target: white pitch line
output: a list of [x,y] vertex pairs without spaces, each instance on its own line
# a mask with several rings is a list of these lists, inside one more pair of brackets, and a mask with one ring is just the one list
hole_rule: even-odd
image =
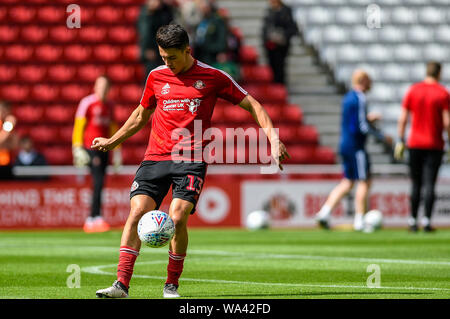
[[[223,280],[192,278],[182,278],[181,281],[202,282],[228,284],[242,284],[255,285],[272,286],[295,287],[329,288],[344,288],[367,289],[406,290],[420,290],[443,291],[450,291],[450,288],[417,287],[394,287],[390,286],[376,287],[372,287],[352,285],[334,285],[312,284],[289,283],[259,282],[243,281]],[[102,270],[104,268],[114,267],[118,264],[110,264],[104,265],[85,267],[81,269],[83,272],[100,275],[116,275],[116,273]],[[165,280],[167,277],[159,276],[153,276],[134,274],[133,277],[160,280]],[[155,260],[157,261],[141,262],[138,264],[152,264],[167,263],[167,260]]]
[[[244,284],[266,286],[300,287],[325,288],[343,288],[366,289],[411,290],[423,290],[446,291],[450,291],[450,288],[417,287],[391,287],[387,286],[383,287],[373,287],[349,285],[331,285],[309,284],[290,283],[268,282],[242,281],[213,279],[189,278],[182,278],[183,281],[203,282],[227,284]],[[118,264],[111,264],[107,265],[103,265],[87,267],[80,269],[84,272],[99,275],[116,275],[116,273],[102,270],[104,268],[116,267]],[[134,274],[133,276],[137,278],[141,278],[161,280],[165,280],[167,277],[157,276],[153,276]],[[135,264],[163,264],[167,263],[167,260],[152,260],[154,261],[139,262]],[[235,254],[231,253],[227,255],[225,251],[214,251],[214,254],[219,255],[219,254],[227,256],[244,256],[244,254]],[[281,256],[279,255],[253,255],[254,258],[260,256],[263,258],[267,258],[267,256]],[[208,252],[200,250],[198,251],[190,251],[200,254],[206,253]],[[309,256],[313,258],[317,256]]]

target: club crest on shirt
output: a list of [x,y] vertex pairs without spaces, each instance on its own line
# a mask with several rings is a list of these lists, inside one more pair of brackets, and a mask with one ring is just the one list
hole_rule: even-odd
[[193,84],[194,88],[198,89],[202,89],[206,87],[205,83],[202,81],[201,80],[197,80],[194,84],[194,86]]
[[168,94],[170,90],[170,86],[167,82],[166,85],[162,88],[161,93],[163,95]]
[[201,100],[199,99],[193,99],[189,101],[188,106],[189,110],[193,115],[196,112],[201,103]]

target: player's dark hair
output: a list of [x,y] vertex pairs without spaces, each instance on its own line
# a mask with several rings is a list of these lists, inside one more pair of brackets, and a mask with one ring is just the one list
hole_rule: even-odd
[[173,48],[181,50],[185,49],[189,44],[189,38],[187,33],[185,29],[181,26],[177,24],[171,24],[165,25],[160,27],[157,31],[156,37],[156,41],[159,46],[164,49],[168,49]]
[[441,71],[441,63],[433,61],[431,61],[427,63],[426,68],[426,75],[432,77],[436,79],[439,78]]
[[5,100],[0,100],[0,106],[2,106],[7,109],[11,109],[11,103],[9,101]]

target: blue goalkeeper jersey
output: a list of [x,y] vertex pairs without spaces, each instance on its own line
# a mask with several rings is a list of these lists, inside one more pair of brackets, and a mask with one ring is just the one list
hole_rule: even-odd
[[340,144],[340,154],[350,154],[355,153],[360,150],[364,150],[367,136],[368,134],[372,134],[379,139],[384,139],[383,135],[369,124],[367,120],[367,105],[365,93],[353,90],[350,90],[344,97],[342,101],[341,135]]

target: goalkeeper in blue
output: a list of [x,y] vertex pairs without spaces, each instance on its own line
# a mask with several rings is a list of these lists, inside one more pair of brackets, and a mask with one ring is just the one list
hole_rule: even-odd
[[380,119],[380,115],[376,113],[367,113],[367,108],[366,93],[371,89],[371,80],[368,74],[363,70],[356,69],[352,75],[352,89],[343,97],[342,104],[341,133],[339,151],[342,160],[344,171],[344,177],[336,187],[332,190],[323,206],[316,215],[316,220],[322,228],[328,229],[330,224],[330,217],[333,210],[339,203],[343,197],[349,193],[356,183],[355,202],[355,213],[353,227],[356,231],[364,231],[364,215],[368,209],[367,204],[369,191],[371,184],[371,180],[370,161],[365,148],[367,135],[372,134],[377,139],[391,146],[392,142],[391,137],[385,135],[373,127],[372,122]]

